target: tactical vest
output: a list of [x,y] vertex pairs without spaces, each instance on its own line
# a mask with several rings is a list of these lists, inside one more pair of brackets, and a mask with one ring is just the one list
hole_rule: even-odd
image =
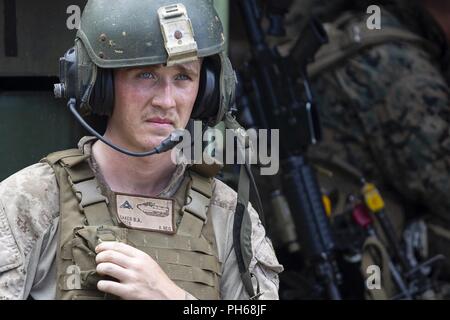
[[51,165],[55,172],[60,192],[59,238],[56,261],[57,267],[57,299],[107,299],[116,298],[97,290],[97,282],[103,278],[96,273],[95,248],[101,241],[118,241],[126,243],[143,251],[153,258],[173,282],[199,299],[220,299],[219,282],[221,274],[221,264],[218,257],[218,251],[211,219],[206,217],[213,187],[213,174],[208,174],[202,169],[188,168],[186,176],[174,196],[174,214],[176,230],[175,234],[145,231],[129,228],[118,222],[114,197],[108,198],[101,192],[101,188],[88,162],[90,155],[84,154],[77,148],[50,154],[43,160]]

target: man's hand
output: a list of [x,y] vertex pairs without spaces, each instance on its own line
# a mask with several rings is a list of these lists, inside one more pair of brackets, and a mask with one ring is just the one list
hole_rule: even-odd
[[169,278],[155,261],[147,254],[142,251],[123,243],[117,242],[103,242],[96,247],[96,258],[97,266],[96,270],[99,274],[110,276],[119,281],[112,281],[102,280],[98,282],[97,287],[101,291],[118,296],[123,299],[155,299],[160,300],[165,299],[184,300],[186,296],[186,292],[180,288],[172,281]]

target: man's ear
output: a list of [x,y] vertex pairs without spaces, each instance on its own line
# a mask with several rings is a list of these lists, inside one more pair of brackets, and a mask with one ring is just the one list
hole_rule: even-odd
[[219,89],[220,81],[220,74],[214,70],[220,69],[214,64],[217,62],[210,58],[209,59],[202,61],[202,66],[200,71],[199,88],[196,101],[191,116],[191,118],[208,122],[211,118],[215,116],[218,112],[220,88]]
[[89,103],[92,109],[92,114],[111,116],[114,105],[115,86],[114,81],[114,69],[109,69],[97,68],[97,78],[96,80],[90,96]]

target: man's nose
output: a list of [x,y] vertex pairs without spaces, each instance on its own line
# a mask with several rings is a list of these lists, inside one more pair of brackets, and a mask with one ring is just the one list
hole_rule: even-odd
[[176,104],[173,93],[173,89],[170,83],[162,83],[157,90],[157,91],[152,101],[152,105],[155,107],[163,108],[164,109],[168,109],[172,108],[176,106]]

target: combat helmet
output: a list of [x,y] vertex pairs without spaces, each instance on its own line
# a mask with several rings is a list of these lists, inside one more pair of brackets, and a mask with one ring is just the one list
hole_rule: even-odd
[[191,118],[204,121],[211,125],[218,124],[233,102],[236,80],[235,74],[225,51],[226,47],[222,24],[211,0],[182,0],[178,3],[166,0],[89,0],[83,12],[81,22],[75,41],[75,46],[67,51],[64,57],[60,59],[60,83],[55,85],[55,97],[75,98],[82,114],[112,115],[114,103],[114,82],[113,69],[159,64],[163,64],[169,66],[204,58],[201,72],[199,92]]

